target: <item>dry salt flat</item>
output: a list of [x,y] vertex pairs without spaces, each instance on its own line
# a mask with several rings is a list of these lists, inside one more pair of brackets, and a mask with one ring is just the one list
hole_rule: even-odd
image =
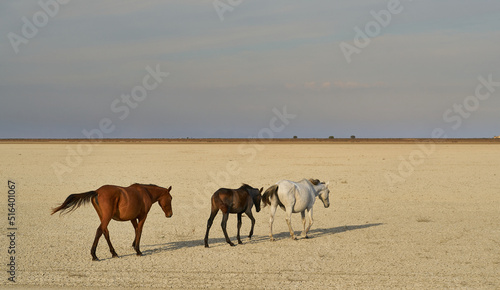
[[[53,164],[67,164],[68,146],[76,146],[76,142],[2,142],[0,148],[3,195],[0,212],[3,222],[1,258],[4,265],[9,263],[8,210],[8,179],[16,183],[15,283],[9,282],[5,265],[0,288],[165,288],[334,288],[465,288],[498,289],[500,284],[500,149],[499,144],[449,143],[433,144],[432,151],[423,152],[416,143],[341,144],[333,143],[240,143],[236,142],[190,143],[105,142],[92,147],[71,170],[57,177]],[[231,247],[225,243],[220,225],[221,214],[216,217],[210,233],[210,248],[204,248],[203,239],[210,210],[210,195],[220,186],[238,188],[242,182],[265,189],[281,179],[298,180],[311,177],[330,182],[330,207],[325,209],[319,200],[314,207],[314,222],[309,239],[291,240],[282,210],[278,208],[273,231],[277,241],[269,242],[269,207],[254,215],[256,219],[254,238],[247,240],[251,221],[244,216],[242,230],[243,244]],[[91,262],[90,249],[99,220],[92,206],[87,204],[68,216],[50,215],[50,211],[70,194],[93,190],[105,184],[128,185],[136,182],[172,186],[173,217],[167,220],[158,205],[154,205],[145,224],[141,242],[142,257],[137,257],[131,246],[134,235],[130,222],[111,222],[109,228],[112,242],[120,257],[112,259],[103,237],[96,252],[101,261]],[[236,241],[236,215],[230,215],[227,229],[232,240]],[[292,226],[299,235],[302,227],[299,213],[293,215]],[[404,163],[411,155],[413,159],[411,167]]]

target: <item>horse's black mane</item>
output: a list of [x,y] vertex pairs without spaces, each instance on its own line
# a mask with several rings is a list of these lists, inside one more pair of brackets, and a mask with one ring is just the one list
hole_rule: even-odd
[[240,189],[244,189],[248,191],[252,189],[254,189],[254,188],[247,184],[243,183],[240,188]]
[[[149,186],[160,187],[160,186],[153,184],[148,184],[134,183],[137,185],[145,186]],[[163,188],[162,186],[161,188]]]

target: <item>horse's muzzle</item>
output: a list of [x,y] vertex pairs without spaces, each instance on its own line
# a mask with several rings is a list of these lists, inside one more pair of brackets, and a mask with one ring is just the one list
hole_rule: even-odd
[[173,213],[168,213],[170,214],[166,214],[164,215],[168,218],[172,217]]

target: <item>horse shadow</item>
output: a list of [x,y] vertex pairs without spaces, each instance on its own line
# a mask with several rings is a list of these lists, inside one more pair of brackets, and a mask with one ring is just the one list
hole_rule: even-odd
[[[337,227],[327,228],[315,228],[311,229],[308,233],[308,239],[312,239],[337,234],[354,230],[358,230],[372,227],[384,225],[383,223],[366,223],[368,224],[354,225],[346,225]],[[290,239],[290,233],[287,231],[274,234],[273,235],[276,240],[285,239]],[[303,231],[294,231],[294,234],[299,238],[297,239],[301,239],[300,235]],[[270,237],[265,236],[264,240],[268,241]]]
[[[204,247],[204,239],[193,239],[191,240],[175,241],[163,243],[147,245],[143,245],[144,249],[142,252],[144,256],[151,255],[183,249],[199,247]],[[370,224],[354,225],[350,225],[328,228],[321,228],[311,229],[308,234],[310,240],[311,239],[320,238],[355,230],[359,230],[384,225],[383,223],[368,223]],[[248,243],[257,244],[269,242],[269,236],[265,235],[254,235],[251,240],[242,237],[243,245]],[[210,248],[223,247],[229,247],[224,238],[210,238]],[[273,235],[276,240],[285,239],[290,239],[290,232],[281,232]],[[237,237],[231,237],[231,239],[234,243]],[[300,231],[294,232],[299,236]],[[130,255],[124,255],[121,257],[128,256]],[[130,254],[131,256],[135,254]]]
[[[204,239],[194,239],[192,240],[176,241],[164,243],[153,244],[149,244],[141,245],[142,256],[148,256],[158,254],[164,252],[168,252],[183,249],[199,247],[204,247]],[[229,247],[226,242],[225,238],[210,238],[210,248],[223,247]],[[247,243],[252,243],[256,242],[260,243],[268,239],[268,237],[262,236],[258,236],[254,235],[250,241],[242,236],[243,245]],[[136,256],[135,251],[134,253],[122,254],[119,255],[119,258],[122,258]],[[115,259],[111,257],[105,258],[99,258],[99,261],[103,261]],[[236,237],[231,237],[232,242],[236,242]],[[132,251],[134,249],[131,247]]]
[[319,228],[310,230],[309,233],[311,236],[311,238],[315,238],[337,234],[350,231],[363,229],[384,225],[384,223],[366,223],[368,224],[356,225],[352,225],[348,226],[348,225],[330,228]]
[[[194,240],[175,241],[166,243],[147,245],[143,246],[150,249],[143,250],[143,256],[151,255],[163,252],[172,251],[189,248],[204,247],[204,239],[192,239]],[[225,247],[229,247],[229,246],[224,238],[209,238],[210,248]],[[248,238],[243,236],[241,237],[244,245],[248,243],[262,243],[270,238],[263,236],[254,235],[250,241]],[[242,246],[237,244],[236,243],[236,236],[229,238],[238,246]]]

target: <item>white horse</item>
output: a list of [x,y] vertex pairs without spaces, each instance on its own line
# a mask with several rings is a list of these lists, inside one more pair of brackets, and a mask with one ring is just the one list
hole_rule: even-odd
[[[272,233],[272,227],[276,210],[279,205],[282,209],[286,211],[286,221],[288,225],[290,233],[292,239],[297,239],[294,234],[291,224],[291,217],[292,213],[301,213],[304,230],[301,235],[304,238],[308,238],[307,234],[313,223],[313,206],[317,195],[327,209],[329,206],[329,190],[328,188],[329,182],[325,183],[318,180],[312,179],[308,180],[304,179],[299,182],[294,182],[287,180],[281,180],[274,185],[267,189],[263,195],[262,200],[264,207],[267,205],[271,205],[270,212],[270,240],[273,241],[275,240]],[[307,210],[309,219],[309,223],[306,229],[306,223],[305,214]]]

